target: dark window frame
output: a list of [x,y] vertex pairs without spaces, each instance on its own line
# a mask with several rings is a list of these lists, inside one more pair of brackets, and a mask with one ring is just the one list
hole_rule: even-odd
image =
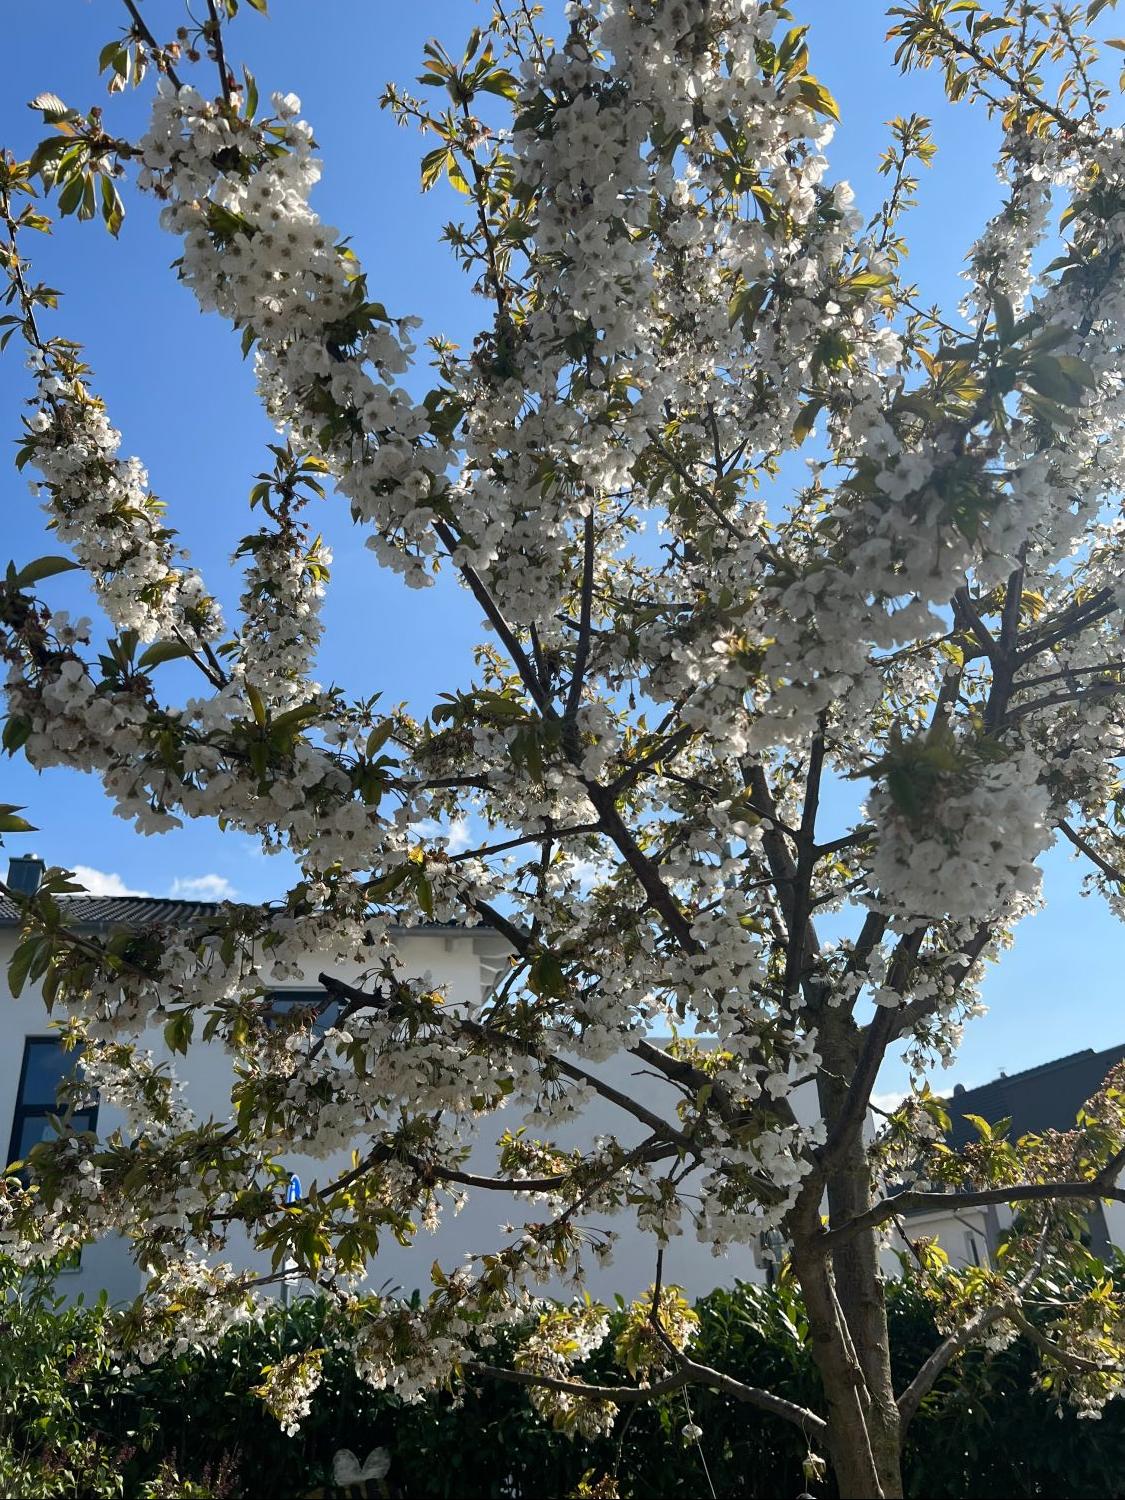
[[268,989],[264,997],[263,1017],[267,1026],[272,1028],[280,1020],[296,1011],[315,1012],[312,1029],[319,1033],[334,1025],[340,1009],[340,1002],[322,986],[307,985],[288,988],[280,987]]
[[[7,1160],[7,1164],[23,1159],[19,1148],[26,1122],[30,1119],[62,1118],[57,1096],[49,1102],[43,1101],[26,1102],[25,1092],[32,1050],[37,1045],[49,1044],[62,1053],[61,1039],[55,1034],[29,1034],[24,1036],[20,1072],[15,1099]],[[99,1105],[95,1104],[74,1113],[72,1120],[82,1122],[80,1130],[96,1130]]]

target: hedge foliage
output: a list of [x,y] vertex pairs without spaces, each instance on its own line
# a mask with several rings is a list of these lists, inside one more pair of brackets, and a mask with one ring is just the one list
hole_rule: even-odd
[[[254,1393],[264,1369],[285,1354],[316,1346],[325,1305],[305,1299],[231,1333],[215,1355],[188,1352],[128,1376],[112,1356],[105,1308],[61,1306],[45,1284],[22,1287],[9,1275],[0,1344],[0,1494],[16,1497],[125,1497],[278,1495],[333,1494],[330,1465],[337,1448],[363,1456],[379,1445],[391,1451],[390,1493],[416,1500],[461,1500],[468,1496],[537,1500],[592,1492],[614,1475],[621,1495],[636,1500],[707,1494],[703,1458],[717,1496],[794,1496],[806,1489],[804,1441],[795,1429],[701,1390],[690,1394],[691,1414],[703,1429],[702,1453],[680,1437],[689,1415],[682,1394],[621,1415],[611,1438],[591,1443],[570,1439],[541,1425],[520,1388],[490,1381],[410,1407],[361,1383],[344,1357],[330,1356],[312,1413],[296,1437],[285,1437]],[[908,1494],[927,1497],[1090,1496],[1121,1495],[1125,1464],[1125,1402],[1111,1404],[1100,1422],[1080,1421],[1033,1387],[1037,1355],[1021,1342],[999,1355],[973,1354],[942,1381],[913,1426],[907,1460]],[[800,1302],[792,1290],[741,1285],[701,1300],[700,1359],[804,1402],[818,1399]],[[938,1340],[928,1309],[908,1283],[890,1286],[893,1352],[901,1384]],[[818,1495],[831,1496],[828,1482],[811,1486]]]

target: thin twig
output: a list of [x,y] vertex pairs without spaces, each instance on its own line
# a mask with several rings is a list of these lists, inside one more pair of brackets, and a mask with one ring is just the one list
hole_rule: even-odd
[[214,50],[215,59],[219,73],[221,88],[224,100],[229,107],[231,103],[231,81],[226,62],[222,34],[222,26],[214,0],[206,0],[210,21],[208,36]]
[[160,47],[151,31],[145,22],[133,0],[122,0],[132,19],[137,35],[148,44],[158,69],[162,70],[178,91],[183,85],[167,57],[165,50]]

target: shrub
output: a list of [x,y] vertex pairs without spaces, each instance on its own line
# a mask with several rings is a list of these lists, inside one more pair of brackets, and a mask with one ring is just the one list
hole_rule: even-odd
[[[238,1496],[265,1488],[282,1497],[332,1493],[332,1455],[344,1447],[362,1457],[378,1446],[391,1452],[390,1493],[417,1500],[456,1500],[467,1495],[522,1500],[612,1493],[612,1479],[626,1500],[654,1500],[707,1493],[704,1463],[717,1496],[776,1496],[806,1489],[804,1441],[796,1429],[705,1390],[670,1396],[651,1406],[622,1411],[611,1435],[591,1442],[552,1431],[535,1416],[522,1388],[485,1381],[410,1406],[363,1383],[344,1352],[329,1352],[312,1409],[296,1436],[286,1437],[255,1393],[266,1365],[321,1344],[327,1305],[322,1299],[300,1299],[230,1333],[215,1353],[187,1351],[130,1374],[112,1354],[113,1318],[104,1304],[63,1306],[44,1277],[26,1282],[0,1267],[6,1293],[0,1350],[0,1493],[36,1500],[78,1495],[115,1500]],[[1021,1340],[999,1354],[974,1351],[944,1377],[912,1427],[905,1465],[908,1493],[919,1497],[1102,1496],[1117,1492],[1125,1463],[1125,1408],[1112,1402],[1099,1423],[1085,1422],[1035,1386],[1036,1352]],[[703,1361],[806,1403],[819,1396],[803,1311],[797,1292],[785,1283],[772,1290],[747,1284],[715,1291],[696,1304],[701,1322],[695,1353]],[[917,1368],[938,1337],[928,1306],[908,1281],[888,1286],[894,1362],[903,1372]],[[609,1372],[611,1339],[587,1369],[592,1378]],[[704,1430],[700,1445],[686,1444],[681,1434],[690,1417]],[[830,1496],[829,1480],[812,1487]]]

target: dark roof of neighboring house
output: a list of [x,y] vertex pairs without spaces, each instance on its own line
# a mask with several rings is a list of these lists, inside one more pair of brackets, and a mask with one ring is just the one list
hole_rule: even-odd
[[[128,928],[206,920],[216,915],[221,909],[221,903],[146,896],[96,896],[84,893],[58,895],[54,898],[74,925],[83,926]],[[449,935],[478,933],[491,935],[491,929],[469,927],[456,920],[428,920],[407,926],[395,924],[391,929],[396,932],[442,932]],[[20,926],[21,922],[20,908],[9,898],[0,893],[0,928]]]
[[1003,1075],[985,1085],[958,1091],[944,1101],[952,1122],[947,1142],[956,1149],[980,1138],[972,1124],[963,1117],[968,1114],[978,1115],[991,1124],[1011,1116],[1011,1137],[1031,1132],[1073,1129],[1080,1107],[1101,1088],[1108,1072],[1125,1058],[1125,1043],[1099,1051],[1088,1048],[1013,1075]]
[[[94,895],[84,891],[57,895],[55,899],[73,926],[135,928],[206,921],[217,916],[225,903],[141,895]],[[6,888],[21,897],[37,890],[45,870],[45,862],[35,853],[10,858]],[[486,930],[468,926],[458,920],[431,920],[413,924],[393,923],[391,931],[402,933],[413,931],[441,932],[448,936],[467,935]],[[0,928],[21,926],[22,917],[20,904],[0,888]]]
[[[217,903],[135,896],[100,896],[78,893],[54,897],[73,924],[87,926],[143,926],[175,921],[207,919],[220,909]],[[20,908],[7,897],[0,894],[0,926],[19,926],[21,921]]]

